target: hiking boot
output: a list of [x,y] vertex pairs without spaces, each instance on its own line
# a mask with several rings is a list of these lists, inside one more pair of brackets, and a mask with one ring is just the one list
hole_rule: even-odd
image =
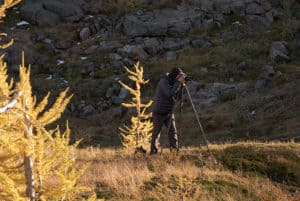
[[170,149],[170,153],[178,154],[179,153],[179,149],[174,147],[171,147]]
[[154,148],[151,148],[150,155],[152,155],[157,154],[158,150],[156,147],[152,147]]

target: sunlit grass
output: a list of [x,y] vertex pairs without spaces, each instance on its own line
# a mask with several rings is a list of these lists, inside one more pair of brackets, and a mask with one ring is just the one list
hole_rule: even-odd
[[[103,197],[109,200],[204,200],[259,200],[263,201],[268,200],[289,200],[296,201],[297,194],[288,192],[287,189],[300,189],[300,176],[298,172],[300,163],[300,144],[293,142],[284,143],[278,142],[266,143],[250,141],[247,141],[234,144],[210,144],[212,155],[207,152],[206,147],[190,147],[182,148],[178,156],[173,154],[166,150],[160,155],[150,156],[133,155],[134,150],[102,148],[77,149],[78,163],[86,164],[90,161],[91,165],[86,174],[81,178],[81,182],[89,186],[95,190],[99,196]],[[281,183],[276,181],[277,178],[270,177],[267,173],[263,175],[263,170],[271,168],[270,164],[277,164],[286,166],[288,174],[295,174],[296,181],[285,180]],[[227,165],[228,160],[237,166],[232,167]],[[278,177],[285,175],[286,172],[278,173]],[[274,166],[274,172],[281,170]],[[255,168],[251,169],[252,165],[249,162],[252,162]],[[258,158],[261,154],[262,158]],[[251,165],[247,168],[247,164]]]

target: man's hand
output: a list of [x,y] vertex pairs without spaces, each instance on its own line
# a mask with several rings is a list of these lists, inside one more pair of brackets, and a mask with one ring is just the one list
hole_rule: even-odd
[[183,73],[182,73],[178,75],[177,78],[178,82],[182,83],[181,84],[185,83],[185,79],[186,75]]

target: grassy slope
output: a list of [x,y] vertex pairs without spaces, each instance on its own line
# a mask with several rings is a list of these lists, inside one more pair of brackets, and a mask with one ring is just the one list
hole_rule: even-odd
[[[299,32],[300,23],[297,11],[300,5],[296,4],[289,8],[277,8],[283,15],[274,22],[270,31],[263,33],[249,30],[243,17],[229,16],[226,24],[220,29],[215,29],[208,32],[201,30],[193,30],[189,33],[191,37],[209,36],[213,42],[213,48],[187,48],[180,51],[178,60],[169,62],[162,59],[144,63],[145,71],[151,75],[151,82],[144,92],[144,97],[148,99],[153,97],[155,87],[160,74],[175,65],[181,66],[185,71],[202,84],[214,82],[221,82],[230,83],[229,80],[232,76],[236,82],[254,82],[259,79],[265,79],[268,83],[267,87],[261,90],[254,90],[245,97],[233,93],[225,95],[217,105],[199,112],[206,131],[211,142],[229,142],[241,140],[258,140],[289,139],[297,137],[299,129],[299,94],[299,67],[300,63],[299,50],[294,35]],[[119,146],[118,127],[130,119],[130,113],[121,118],[110,118],[113,108],[87,120],[83,120],[71,117],[71,126],[78,138],[84,138],[83,144],[88,145],[92,144],[102,146]],[[262,73],[263,66],[272,63],[269,57],[269,51],[272,41],[288,41],[291,52],[291,63],[274,64],[274,69],[281,71],[283,75],[272,77],[265,77]],[[180,139],[183,146],[194,146],[201,143],[201,138],[191,108],[185,103],[183,115],[184,134]],[[242,36],[238,40],[232,30],[232,23],[238,20],[243,24],[241,30]],[[80,98],[92,102],[92,98],[100,95],[83,89],[79,92]],[[245,60],[247,64],[246,74],[240,73],[236,65]],[[90,89],[99,86],[99,82],[95,80],[95,86],[89,84]],[[162,145],[166,144],[166,139],[162,139]],[[252,111],[256,112],[256,116],[251,116]]]
[[296,201],[299,199],[300,181],[300,145],[293,143],[277,143],[269,144],[249,142],[235,144],[211,145],[213,156],[208,155],[205,148],[186,148],[181,150],[179,156],[172,155],[166,149],[162,155],[152,156],[133,156],[131,151],[93,148],[78,150],[78,163],[86,164],[90,162],[91,166],[80,180],[95,190],[99,197],[106,198],[106,200],[143,200],[147,201],[162,200],[206,200],[239,200],[243,201],[248,200],[258,201],[285,200]]

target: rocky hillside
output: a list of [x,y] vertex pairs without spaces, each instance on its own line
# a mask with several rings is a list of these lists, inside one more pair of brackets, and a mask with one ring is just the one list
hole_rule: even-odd
[[[149,87],[144,89],[145,99],[152,98],[159,75],[174,66],[179,66],[194,78],[188,85],[210,140],[218,142],[244,140],[299,140],[300,133],[299,84],[300,5],[298,0],[144,0],[113,1],[104,0],[25,0],[22,4],[10,10],[1,28],[16,40],[14,45],[5,50],[10,72],[17,73],[21,52],[25,50],[26,62],[32,64],[32,79],[35,91],[43,96],[50,90],[54,92],[69,86],[75,95],[64,117],[69,119],[76,138],[84,138],[83,143],[107,146],[120,144],[117,129],[120,124],[126,122],[131,111],[126,110],[119,105],[128,98],[129,93],[118,84],[118,79],[127,80],[122,66],[132,66],[138,59],[142,62],[146,72],[145,76],[151,80]],[[180,143],[184,145],[197,145],[201,143],[201,138],[191,109],[186,98],[183,115],[183,136]]]

